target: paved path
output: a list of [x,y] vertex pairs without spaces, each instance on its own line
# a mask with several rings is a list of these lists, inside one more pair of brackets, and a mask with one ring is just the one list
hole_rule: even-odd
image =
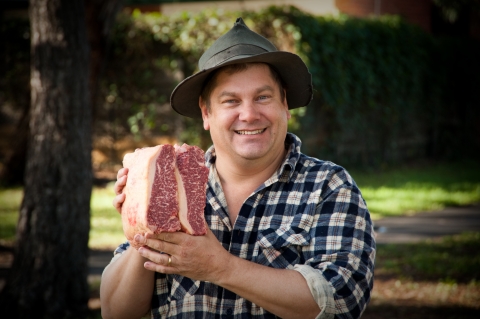
[[89,274],[95,276],[99,276],[102,274],[103,270],[108,263],[110,262],[113,257],[113,251],[99,250],[90,250],[90,254],[88,262],[89,264]]
[[403,243],[416,242],[428,239],[435,239],[444,236],[457,234],[468,231],[473,231],[480,232],[480,204],[463,207],[455,207],[449,208],[436,212],[419,213],[412,216],[393,217],[389,217],[374,221],[377,243],[381,244],[390,243]]

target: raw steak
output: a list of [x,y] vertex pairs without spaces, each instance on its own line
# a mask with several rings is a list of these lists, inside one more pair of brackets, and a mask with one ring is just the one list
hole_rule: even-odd
[[127,183],[123,191],[126,195],[122,208],[122,218],[124,233],[127,238],[134,247],[140,247],[132,240],[135,234],[148,232],[157,234],[161,232],[173,232],[181,230],[192,235],[204,235],[206,231],[206,223],[204,217],[204,211],[206,196],[206,185],[209,170],[204,166],[204,152],[198,147],[185,144],[181,146],[174,146],[166,144],[137,150],[133,153],[126,154],[123,161],[123,166],[129,168]]

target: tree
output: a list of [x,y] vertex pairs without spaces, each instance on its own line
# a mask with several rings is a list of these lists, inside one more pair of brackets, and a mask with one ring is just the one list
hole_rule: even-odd
[[[23,38],[26,32],[23,25],[19,25],[17,21],[16,27],[4,30],[2,34],[5,38],[0,38],[8,43],[6,52],[3,52],[2,58],[9,62],[14,61],[8,66],[17,72],[10,71],[11,76],[1,79],[3,92],[22,112],[21,118],[18,122],[15,134],[16,138],[10,142],[11,153],[6,158],[3,169],[0,166],[0,180],[5,186],[23,185],[26,160],[27,141],[29,134],[30,98],[23,98],[28,85],[28,69],[23,65],[27,65],[30,58],[28,53],[30,49],[25,47]],[[85,0],[85,15],[90,54],[89,62],[90,68],[89,83],[90,99],[93,121],[95,117],[95,113],[98,107],[98,93],[99,83],[106,65],[109,47],[109,35],[117,15],[123,4],[123,0]],[[7,63],[1,64],[0,75],[5,67]]]
[[87,31],[90,47],[90,74],[89,85],[93,117],[94,121],[97,107],[99,81],[102,77],[106,66],[109,47],[109,35],[115,20],[116,16],[123,4],[123,0],[85,0]]
[[29,7],[31,30],[31,96],[30,129],[25,176],[24,198],[21,206],[14,250],[14,260],[8,280],[2,294],[2,315],[8,312],[8,318],[52,318],[81,317],[86,314],[89,292],[87,280],[88,268],[87,260],[88,256],[89,210],[92,180],[91,165],[91,111],[89,95],[89,53],[85,20],[85,4],[83,0],[31,0]]

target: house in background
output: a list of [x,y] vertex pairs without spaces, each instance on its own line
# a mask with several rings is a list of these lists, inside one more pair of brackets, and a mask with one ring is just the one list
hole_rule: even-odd
[[[334,15],[345,14],[357,17],[363,17],[385,15],[399,15],[407,21],[434,35],[442,35],[464,37],[469,37],[480,41],[480,3],[476,0],[467,0],[454,2],[441,0],[235,0],[220,0],[214,1],[192,0],[124,0],[125,10],[130,11],[137,9],[143,12],[161,12],[168,15],[184,11],[197,12],[209,8],[220,8],[226,10],[256,10],[275,5],[293,5],[303,11],[316,15]],[[5,18],[13,16],[21,16],[28,17],[28,0],[0,0],[0,18]]]

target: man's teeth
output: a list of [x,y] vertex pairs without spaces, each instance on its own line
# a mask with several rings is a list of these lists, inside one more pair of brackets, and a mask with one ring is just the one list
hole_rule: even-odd
[[261,130],[245,131],[235,131],[239,134],[244,135],[253,135],[262,133],[265,130],[263,129],[259,129]]

